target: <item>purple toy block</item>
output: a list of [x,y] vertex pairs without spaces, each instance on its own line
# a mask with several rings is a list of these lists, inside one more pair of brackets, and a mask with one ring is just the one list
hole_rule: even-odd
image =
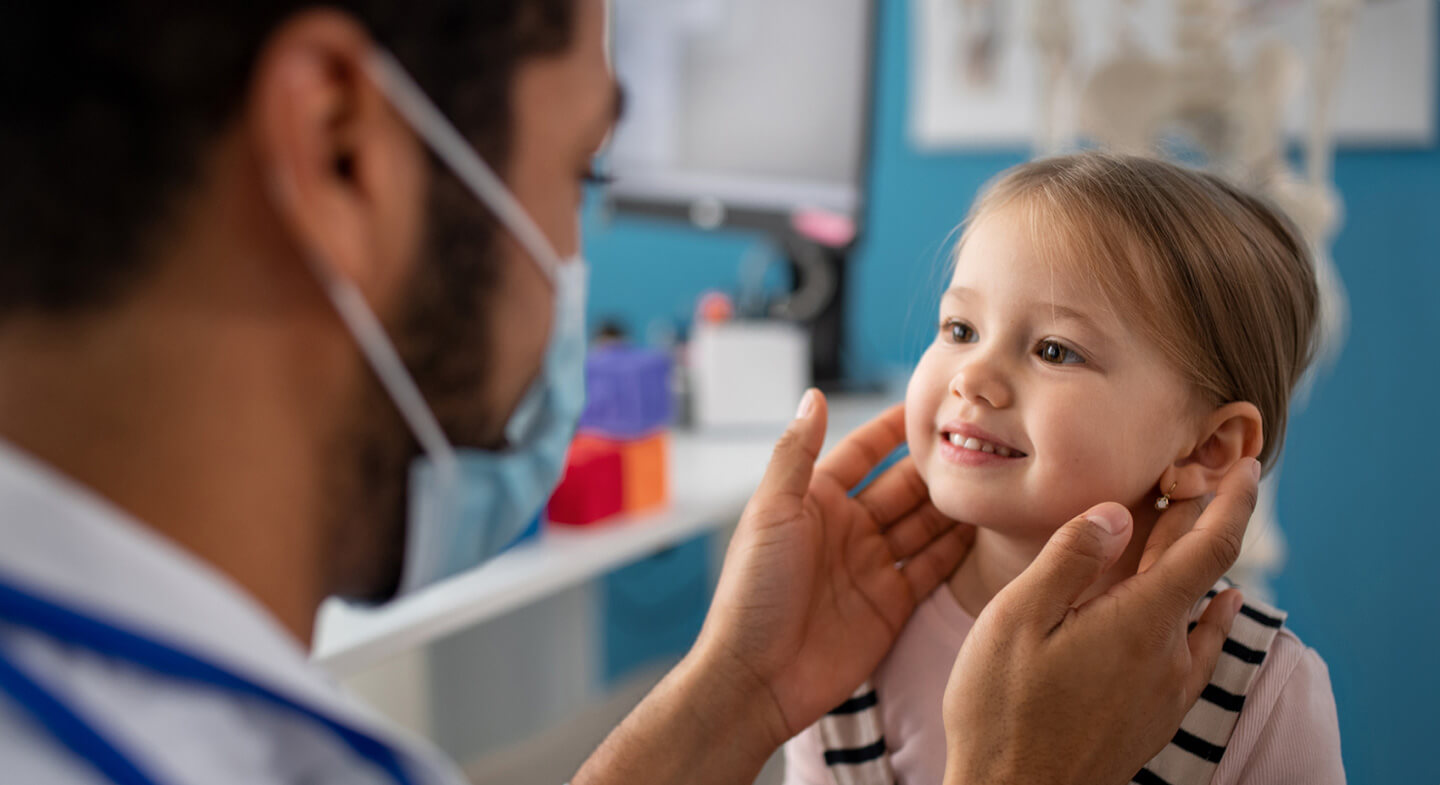
[[581,431],[596,433],[612,439],[633,439],[646,436],[670,424],[672,416],[672,397],[670,383],[670,357],[662,351],[620,345],[598,348],[591,351],[586,362],[587,405],[578,425]]

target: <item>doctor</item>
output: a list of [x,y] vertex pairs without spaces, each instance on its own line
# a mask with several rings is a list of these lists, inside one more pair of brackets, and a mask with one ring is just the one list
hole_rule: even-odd
[[[279,1],[181,4],[164,16],[139,3],[7,4],[0,14],[0,539],[0,769],[8,783],[461,783],[457,770],[423,743],[402,736],[342,692],[306,658],[318,604],[331,594],[379,602],[478,564],[514,535],[552,487],[580,407],[586,265],[578,259],[577,210],[590,161],[621,107],[603,52],[603,0],[423,0],[325,10]],[[575,783],[745,783],[782,742],[838,703],[879,662],[913,607],[964,557],[968,532],[936,515],[912,469],[902,463],[853,501],[844,492],[903,436],[897,409],[850,436],[817,464],[826,415],[824,398],[811,392],[782,440],[734,538],[714,605],[695,649],[575,775]],[[1123,782],[1170,737],[1210,674],[1236,605],[1218,600],[1193,633],[1184,628],[1187,609],[1233,561],[1256,493],[1252,466],[1235,471],[1206,513],[1179,505],[1153,535],[1146,572],[1078,610],[1070,606],[1130,538],[1130,519],[1119,505],[1101,505],[1060,530],[1041,559],[987,608],[963,649],[946,700],[951,783]]]

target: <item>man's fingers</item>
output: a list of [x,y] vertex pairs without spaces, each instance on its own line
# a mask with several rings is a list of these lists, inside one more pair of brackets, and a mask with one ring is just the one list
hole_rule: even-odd
[[857,485],[905,439],[903,404],[896,404],[837,443],[816,468],[816,473],[830,476],[841,488],[848,490]]
[[899,462],[888,469],[861,491],[855,498],[869,513],[881,530],[886,530],[928,498],[928,488],[919,474],[911,457],[907,456]]
[[1191,702],[1199,698],[1213,676],[1224,642],[1228,636],[1235,617],[1243,601],[1240,592],[1230,589],[1219,594],[1210,603],[1194,627],[1189,633],[1189,645],[1192,667],[1187,679],[1187,699]]
[[914,597],[917,603],[929,596],[945,580],[949,577],[964,559],[973,543],[975,535],[973,527],[966,525],[957,525],[934,540],[905,562],[901,572],[909,583]]
[[1067,523],[1054,534],[1035,561],[997,595],[992,603],[1000,609],[1011,608],[1033,619],[1048,632],[1061,622],[1078,599],[1124,551],[1133,529],[1130,513],[1123,505],[1107,502],[1093,507],[1082,516]]
[[1192,529],[1203,508],[1198,499],[1173,502],[1166,511],[1162,513],[1148,538],[1138,566],[1137,573],[1146,573],[1166,550]]
[[768,466],[751,503],[767,505],[786,498],[792,499],[798,504],[808,491],[816,460],[823,445],[828,414],[825,398],[819,390],[811,389],[803,397],[798,412],[776,444]]
[[1175,541],[1154,563],[1144,575],[1137,575],[1129,581],[1148,608],[1164,617],[1183,618],[1193,606],[1233,565],[1239,555],[1245,531],[1258,499],[1259,464],[1250,458],[1237,463],[1223,478],[1217,496],[1201,515],[1193,528]]
[[942,535],[959,525],[944,515],[927,501],[913,509],[883,533],[894,561],[903,561],[916,555]]

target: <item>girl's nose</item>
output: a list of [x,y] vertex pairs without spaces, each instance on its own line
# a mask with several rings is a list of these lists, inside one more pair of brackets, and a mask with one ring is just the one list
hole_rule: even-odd
[[1013,403],[1013,391],[1007,378],[995,359],[986,352],[975,352],[963,360],[952,377],[950,384],[950,393],[975,404],[980,404],[993,408],[1006,408]]

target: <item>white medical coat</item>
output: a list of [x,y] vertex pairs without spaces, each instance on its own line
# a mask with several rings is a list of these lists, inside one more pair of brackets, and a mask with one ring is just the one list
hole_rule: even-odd
[[[260,604],[218,571],[170,543],[100,497],[10,445],[0,442],[0,580],[47,600],[190,653],[391,745],[417,785],[464,785],[458,769],[431,746],[391,728],[383,719],[344,692]],[[365,785],[389,785],[394,781],[382,770],[352,752],[333,733],[306,718],[249,697],[177,681],[0,620],[0,652],[87,721],[141,769],[162,783],[222,785],[287,783]],[[0,782],[38,785],[107,783],[98,771],[70,753],[5,692],[0,692]]]

